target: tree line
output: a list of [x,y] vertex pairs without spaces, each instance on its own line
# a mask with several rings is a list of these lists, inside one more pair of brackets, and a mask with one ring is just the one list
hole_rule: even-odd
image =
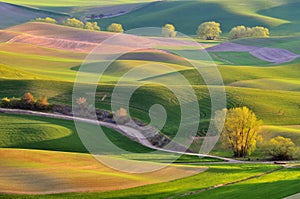
[[[258,26],[252,27],[246,27],[243,25],[233,27],[229,33],[228,38],[230,40],[242,38],[264,38],[269,37],[270,33],[269,29],[265,27]],[[214,21],[208,21],[210,22],[205,22],[199,25],[196,32],[198,38],[209,40],[215,40],[219,38],[222,32],[221,28],[221,24]],[[62,25],[83,29],[85,29],[97,31],[101,31],[101,27],[99,26],[97,22],[84,22],[78,19],[74,18],[69,18],[59,23]],[[162,28],[162,37],[176,37],[177,33],[174,24],[165,24]],[[123,33],[124,31],[122,24],[116,23],[111,23],[106,29],[106,31],[119,33]],[[35,21],[40,22],[44,22],[48,23],[59,24],[55,19],[48,17],[44,18],[36,18]]]
[[[233,27],[229,33],[228,39],[231,40],[241,38],[262,38],[269,37],[270,33],[269,29],[264,27],[259,26],[251,27],[246,27],[242,25],[234,27]],[[220,37],[220,36],[222,32],[221,28],[221,24],[214,21],[209,21],[211,22],[205,22],[199,25],[196,33],[198,38],[204,39],[207,40],[214,40]],[[175,25],[171,24],[167,24],[163,27],[162,34],[165,37],[176,37]]]
[[[99,26],[97,22],[84,22],[78,19],[74,18],[68,18],[66,19],[60,23],[61,26],[62,25],[77,28],[91,30],[97,31],[101,31],[101,27]],[[124,30],[121,24],[115,23],[113,23],[109,25],[106,30],[110,32],[123,33],[124,31]],[[55,24],[60,24],[55,20],[55,19],[48,17],[44,18],[36,18],[35,21],[40,22],[51,23]]]

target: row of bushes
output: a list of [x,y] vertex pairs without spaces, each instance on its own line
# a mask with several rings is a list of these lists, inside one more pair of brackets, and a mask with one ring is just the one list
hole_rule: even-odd
[[[241,26],[237,26],[231,29],[228,38],[230,40],[241,38],[264,38],[269,37],[270,33],[269,29],[264,27],[259,26],[251,27],[246,27],[242,25]],[[221,24],[214,21],[209,21],[211,22],[205,22],[199,25],[197,31],[197,37],[208,40],[214,40],[218,38],[222,32],[221,28]],[[166,24],[162,29],[162,36],[167,37],[176,37],[177,32],[175,30],[175,26],[172,24]]]
[[0,107],[5,108],[19,109],[34,110],[49,110],[51,107],[48,101],[47,97],[39,97],[36,101],[34,97],[31,93],[25,93],[21,98],[17,98],[13,97],[14,98],[8,98],[6,97],[2,99],[0,103]]
[[[61,25],[83,29],[85,29],[97,31],[101,31],[101,27],[99,26],[97,22],[84,22],[78,19],[74,18],[68,18],[61,23]],[[110,32],[124,33],[124,30],[121,24],[113,23],[109,26],[108,26],[106,30]],[[35,21],[39,22],[43,22],[55,24],[59,24],[55,19],[48,17],[44,18],[36,18]]]

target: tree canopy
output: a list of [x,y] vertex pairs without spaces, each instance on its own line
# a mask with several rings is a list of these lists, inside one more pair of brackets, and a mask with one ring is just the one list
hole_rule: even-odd
[[205,22],[198,26],[198,28],[197,33],[198,37],[208,40],[214,40],[218,38],[222,32],[221,29],[220,23],[219,23],[212,21],[210,22]]
[[116,23],[112,23],[111,25],[107,27],[107,31],[112,32],[123,33],[124,31],[124,30],[121,24]]
[[162,36],[165,37],[176,37],[177,31],[176,33],[174,25],[170,24],[165,24],[165,25],[162,29]]
[[226,112],[226,118],[221,138],[222,138],[222,143],[224,147],[232,150],[235,157],[246,157],[247,153],[249,155],[256,149],[256,145],[257,141],[263,139],[258,134],[260,130],[261,122],[256,119],[255,113],[246,107],[240,108],[234,108],[227,110],[228,109],[222,110]]
[[250,28],[251,27],[246,27],[242,25],[241,26],[237,26],[233,28],[232,29],[229,34],[229,39],[231,40],[241,38],[253,37],[256,38],[262,38],[269,37],[270,33],[268,28],[258,26]]
[[99,31],[102,29],[99,27],[97,22],[86,22],[85,26],[84,27],[85,29]]
[[66,20],[62,22],[62,24],[67,26],[79,28],[83,28],[84,27],[84,23],[81,21],[75,18],[70,18],[66,19]]

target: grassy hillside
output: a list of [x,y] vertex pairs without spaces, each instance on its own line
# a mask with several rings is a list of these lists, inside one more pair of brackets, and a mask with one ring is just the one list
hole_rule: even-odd
[[[232,27],[243,24],[249,26],[262,25],[271,28],[274,34],[292,33],[295,29],[298,19],[295,14],[292,20],[281,17],[280,13],[275,16],[272,16],[272,8],[279,6],[289,6],[291,3],[287,1],[243,1],[238,4],[234,1],[230,0],[223,1],[217,0],[199,0],[197,1],[163,1],[150,4],[142,8],[122,16],[105,19],[97,20],[103,26],[107,26],[109,23],[116,22],[122,23],[125,27],[125,29],[129,29],[141,27],[161,27],[167,23],[172,23],[176,26],[178,31],[188,34],[194,35],[199,24],[205,21],[214,20],[220,22],[225,33],[229,31]],[[277,27],[289,23],[293,26],[280,32]],[[262,10],[267,10],[270,9],[268,13],[260,12]],[[212,15],[212,13],[219,13],[216,15]],[[274,10],[274,14],[278,11]]]
[[[45,16],[40,14],[39,11],[44,12],[48,12],[49,16],[55,17],[55,18],[59,19],[59,15],[70,16],[76,17],[82,19],[93,14],[96,15],[102,14],[108,16],[120,15],[120,13],[126,13],[131,11],[142,7],[148,3],[156,0],[144,0],[140,1],[136,0],[124,0],[110,1],[106,0],[96,1],[98,0],[86,1],[82,0],[70,1],[55,0],[50,2],[33,0],[25,1],[27,0],[4,0],[4,2],[14,4],[10,7],[14,8],[19,7],[23,9],[18,10],[23,13],[26,13],[26,10],[31,8],[31,13],[27,13],[28,15],[25,15],[31,20],[30,15],[36,15],[39,17]],[[14,18],[14,24],[19,24],[16,22],[21,22],[20,19]],[[10,12],[10,14],[18,15],[18,13]]]
[[[282,198],[299,193],[300,189],[299,188],[300,183],[298,179],[299,179],[300,173],[299,168],[294,168],[292,169],[286,169],[261,177],[244,182],[224,187],[220,187],[220,188],[189,196],[183,197],[184,198],[194,199],[199,198],[204,198],[217,199],[221,197],[225,199],[234,198],[257,199],[269,197],[276,199]],[[256,190],[254,191],[248,191],[250,190]]]

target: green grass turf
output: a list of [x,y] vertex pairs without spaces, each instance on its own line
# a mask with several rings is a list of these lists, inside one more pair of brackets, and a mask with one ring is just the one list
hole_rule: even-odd
[[210,55],[214,61],[216,61],[218,65],[227,65],[248,66],[246,65],[253,66],[259,66],[261,65],[266,66],[270,65],[270,62],[264,61],[257,58],[251,55],[250,53],[246,52],[218,52],[214,53],[210,53]]
[[230,85],[233,86],[242,87],[253,88],[257,88],[267,90],[279,90],[296,91],[300,91],[300,81],[296,79],[254,79],[256,80],[251,80],[239,81],[232,84]]
[[1,64],[0,65],[0,73],[1,79],[40,79],[41,77],[35,74],[34,74],[20,70]]
[[288,137],[289,138],[294,142],[297,147],[300,147],[300,126],[265,126],[263,129],[263,131],[262,135],[265,142],[267,142],[271,139],[278,136]]
[[203,198],[216,199],[221,198],[228,199],[232,198],[255,199],[266,198],[279,199],[287,197],[296,194],[300,192],[300,180],[299,182],[300,174],[300,168],[294,168],[292,169],[286,169],[282,170],[257,178],[247,181],[240,183],[203,192],[203,193],[187,196],[182,198]]
[[[143,8],[137,10],[121,16],[106,19],[96,20],[104,27],[113,22],[122,23],[127,30],[140,27],[161,27],[167,23],[173,23],[176,27],[178,31],[191,35],[195,35],[198,25],[203,22],[213,20],[220,22],[225,33],[229,31],[232,27],[243,24],[247,26],[252,26],[261,25],[272,28],[290,22],[290,20],[281,19],[280,15],[273,17],[259,13],[259,11],[273,8],[282,4],[277,1],[242,1],[238,4],[231,0],[222,1],[218,0],[203,0],[201,1],[166,1],[156,2],[143,7]],[[293,22],[293,28],[289,29],[284,29],[285,32],[293,32],[295,24]],[[289,5],[289,2],[282,2],[283,5]],[[277,34],[277,29],[274,29],[274,34]],[[297,20],[296,14],[292,19]],[[218,15],[214,15],[211,13],[218,13]]]
[[[36,195],[38,196],[30,195],[26,197],[30,199],[33,198],[62,198],[64,199],[77,197],[84,198],[128,198],[132,199],[137,198],[165,198],[173,196],[177,196],[186,192],[198,190],[202,189],[216,185],[235,181],[259,174],[278,168],[278,166],[272,165],[262,165],[248,164],[240,165],[237,164],[233,165],[210,165],[209,170],[200,174],[194,176],[181,179],[165,183],[144,186],[130,189],[110,192],[98,193],[74,193],[68,194],[46,195]],[[20,198],[24,197],[24,195],[11,195],[15,198]],[[3,197],[7,197],[7,195],[0,195]]]
[[261,38],[253,38],[241,39],[233,40],[232,42],[245,45],[246,45],[258,46],[263,47],[282,48],[288,50],[297,54],[300,54],[300,46],[299,48],[300,37],[298,36],[288,36],[288,35],[285,37],[281,37]]

